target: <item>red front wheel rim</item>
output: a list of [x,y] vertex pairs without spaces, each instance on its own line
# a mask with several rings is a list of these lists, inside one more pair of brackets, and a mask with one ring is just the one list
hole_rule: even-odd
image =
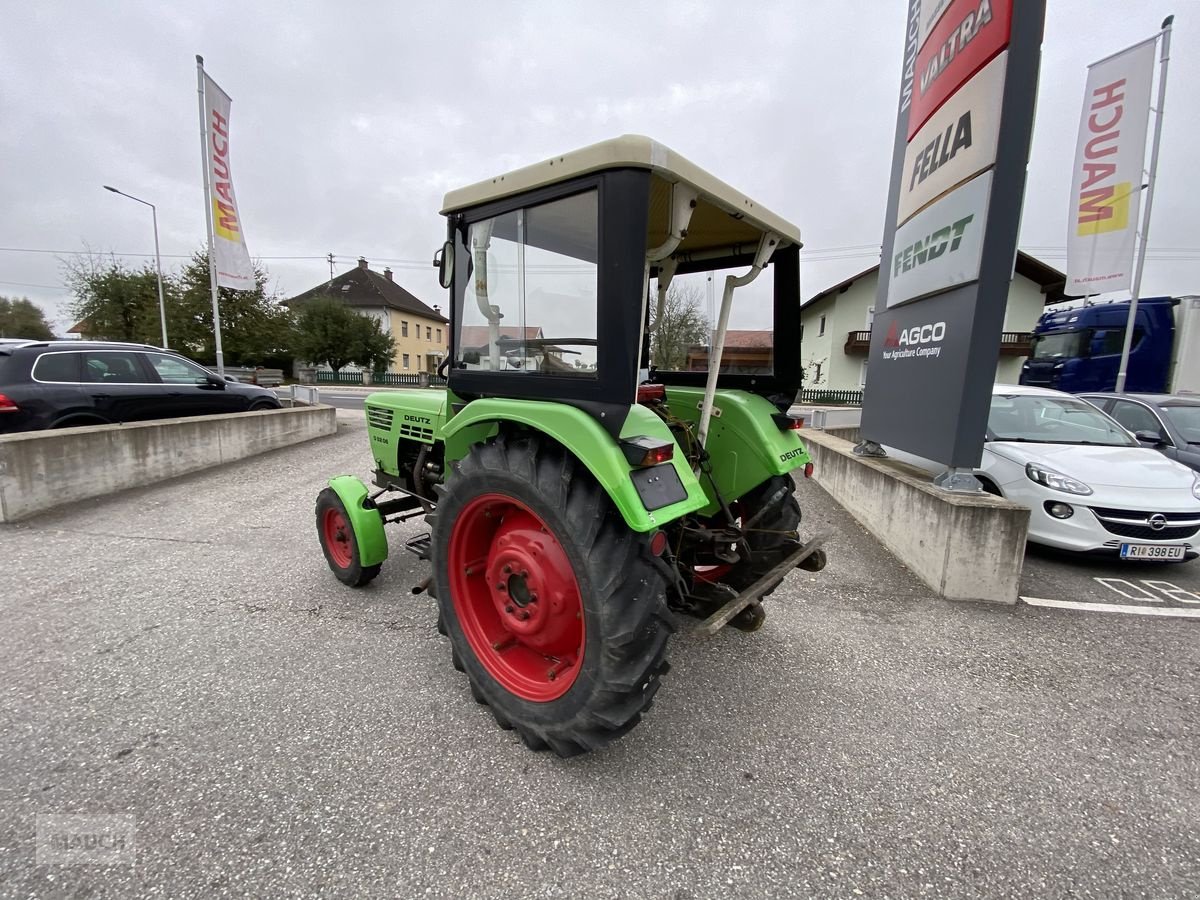
[[321,525],[323,541],[334,564],[340,568],[345,569],[351,566],[353,559],[353,552],[350,526],[344,514],[336,508],[327,508],[323,513]]
[[456,517],[450,536],[447,561],[452,604],[460,626],[476,658],[503,688],[524,700],[547,703],[564,695],[576,680],[584,656],[585,632],[582,601],[578,583],[566,551],[541,517],[522,502],[500,494],[485,494],[472,499]]

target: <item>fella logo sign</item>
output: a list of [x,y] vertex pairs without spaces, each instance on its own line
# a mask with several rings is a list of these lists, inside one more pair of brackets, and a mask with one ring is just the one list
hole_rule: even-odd
[[893,320],[884,341],[883,360],[911,358],[937,358],[941,352],[941,344],[946,336],[947,326],[945,321],[911,326],[901,330],[896,320]]
[[986,66],[936,111],[908,144],[905,153],[896,224],[902,224],[926,204],[994,164],[998,148],[999,124],[1007,60],[1006,50]]

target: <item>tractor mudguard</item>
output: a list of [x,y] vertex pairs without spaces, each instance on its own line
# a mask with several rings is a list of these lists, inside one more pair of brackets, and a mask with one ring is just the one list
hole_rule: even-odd
[[388,558],[388,549],[382,517],[376,509],[365,507],[364,502],[370,493],[367,485],[355,476],[344,475],[330,479],[328,484],[342,502],[353,530],[361,565],[364,567],[381,563]]
[[[686,498],[651,511],[646,509],[631,477],[632,472],[644,471],[629,464],[622,449],[589,414],[565,404],[548,401],[484,398],[472,402],[444,425],[442,433],[446,444],[447,461],[459,460],[498,423],[515,422],[526,425],[552,438],[563,446],[589,470],[612,500],[628,526],[636,532],[647,532],[707,505],[708,499],[677,445],[670,463],[686,493]],[[674,438],[665,423],[652,411],[640,406],[632,406],[621,432],[622,439],[645,435],[674,443]]]
[[[778,414],[778,409],[763,397],[742,390],[722,389],[716,394],[707,445],[711,460],[713,477],[722,496],[728,501],[740,497],[775,475],[784,475],[809,463],[811,459],[798,433],[792,430],[782,430],[772,417]],[[672,414],[693,424],[698,422],[704,389],[669,386],[667,397]],[[711,496],[702,514],[713,516],[720,508],[715,496]]]

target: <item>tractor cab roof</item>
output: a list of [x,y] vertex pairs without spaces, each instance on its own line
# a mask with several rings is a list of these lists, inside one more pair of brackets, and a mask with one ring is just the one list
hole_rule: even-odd
[[647,247],[656,247],[669,239],[673,186],[681,185],[698,195],[685,236],[674,252],[681,255],[707,253],[738,247],[753,250],[766,232],[779,236],[782,244],[802,245],[800,229],[662,144],[642,135],[626,135],[604,141],[449,192],[445,197],[442,212],[446,215],[597,172],[616,169],[643,169],[652,172]]

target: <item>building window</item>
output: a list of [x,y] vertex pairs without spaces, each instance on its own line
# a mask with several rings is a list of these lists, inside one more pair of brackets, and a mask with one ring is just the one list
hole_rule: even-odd
[[874,307],[869,307],[867,311],[866,322],[866,330],[870,332],[873,328],[873,324],[875,312]]
[[406,353],[402,355],[402,368],[406,370],[410,368],[410,355]]
[[865,387],[867,376],[867,370],[868,364],[865,360],[861,365],[860,374],[860,387]]
[[442,336],[442,328],[436,329],[437,341],[440,345],[443,339]]
[[826,329],[826,316],[822,315],[819,319],[819,327],[818,336],[824,336]]
[[428,341],[432,340],[432,330],[431,326],[426,326],[426,340]]
[[408,322],[403,320],[401,322],[401,337],[408,337],[409,332],[408,329]]

